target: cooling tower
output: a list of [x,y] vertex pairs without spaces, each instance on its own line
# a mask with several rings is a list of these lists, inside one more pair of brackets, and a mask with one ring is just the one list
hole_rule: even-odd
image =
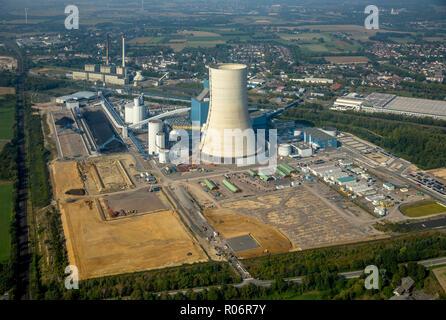
[[234,160],[238,158],[244,158],[256,155],[255,144],[248,147],[248,140],[246,136],[238,135],[238,137],[242,143],[235,143],[237,138],[225,139],[225,130],[239,130],[243,131],[252,128],[247,106],[247,85],[246,81],[247,75],[247,66],[242,64],[221,64],[209,67],[210,99],[210,104],[208,118],[204,130],[200,148],[202,159],[206,160],[212,157],[221,161],[228,159]]

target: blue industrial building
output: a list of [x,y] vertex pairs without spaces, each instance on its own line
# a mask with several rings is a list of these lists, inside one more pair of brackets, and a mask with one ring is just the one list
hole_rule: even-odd
[[338,146],[337,139],[337,138],[326,133],[316,128],[306,128],[303,130],[304,134],[304,142],[305,142],[311,145],[311,146],[323,149],[331,148],[335,148]]
[[209,80],[205,79],[203,81],[204,88],[202,92],[195,98],[191,98],[191,110],[190,117],[192,122],[199,122],[200,128],[207,120],[209,109]]

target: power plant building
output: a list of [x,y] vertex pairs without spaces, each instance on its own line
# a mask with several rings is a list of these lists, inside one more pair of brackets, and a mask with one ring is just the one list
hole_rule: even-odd
[[314,148],[326,149],[329,148],[336,148],[337,146],[337,138],[330,135],[323,131],[316,128],[305,128],[304,130],[303,128],[304,138],[304,142],[310,145]]
[[134,101],[127,104],[126,103],[125,110],[125,122],[129,124],[136,124],[142,121],[146,118],[146,106],[144,103],[144,99],[142,94],[140,97],[134,99]]
[[[210,93],[209,86],[208,87],[204,87],[203,91],[195,98],[191,98],[191,120],[194,124],[194,122],[199,122],[200,126],[200,127],[205,124],[208,117],[210,101]],[[208,86],[210,84],[207,82]]]

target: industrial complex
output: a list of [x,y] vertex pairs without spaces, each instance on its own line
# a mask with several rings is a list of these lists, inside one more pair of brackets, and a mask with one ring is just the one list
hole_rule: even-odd
[[[330,127],[317,128],[297,125],[292,121],[280,121],[276,118],[285,110],[299,104],[295,101],[283,108],[267,110],[247,105],[247,65],[230,63],[209,66],[209,78],[204,80],[202,92],[190,100],[190,108],[183,105],[164,107],[152,106],[144,93],[134,94],[133,99],[117,97],[105,92],[80,92],[56,98],[56,106],[50,110],[47,120],[56,144],[59,160],[52,164],[51,173],[56,198],[60,203],[63,225],[66,232],[70,262],[79,265],[82,279],[127,272],[140,271],[209,260],[230,261],[235,270],[246,280],[250,277],[243,265],[243,258],[388,237],[373,227],[384,218],[396,221],[408,219],[397,209],[402,202],[435,201],[442,203],[445,199],[445,181],[438,178],[434,189],[426,182],[426,190],[421,191],[415,180],[420,179],[411,164],[374,145]],[[337,101],[338,106],[349,103],[365,109],[372,101],[383,108],[395,107],[399,97],[370,95],[366,99],[351,95]],[[255,138],[260,129],[276,129],[277,144],[267,139],[264,145],[250,145],[250,131]],[[240,159],[254,158],[262,152],[276,157],[277,163],[272,170],[265,171],[265,164],[255,161],[240,167]],[[115,72],[115,67],[88,66],[88,73]],[[231,130],[231,139],[225,139],[225,130]],[[65,180],[68,170],[73,179]],[[144,233],[144,243],[139,242]],[[144,251],[136,250],[142,245]]]

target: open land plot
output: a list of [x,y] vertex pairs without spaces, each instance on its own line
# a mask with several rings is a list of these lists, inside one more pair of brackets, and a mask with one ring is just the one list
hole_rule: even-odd
[[424,200],[426,201],[420,201],[410,204],[404,204],[399,207],[400,211],[404,214],[410,217],[419,217],[446,212],[446,207],[443,205],[434,201],[430,201]]
[[247,258],[254,257],[266,254],[274,254],[287,252],[294,249],[292,242],[283,234],[276,229],[254,218],[243,215],[239,215],[236,210],[220,209],[214,210],[205,210],[204,213],[210,224],[226,239],[230,239],[242,236],[250,235],[260,247],[236,253],[239,258]]
[[134,187],[134,185],[127,170],[119,159],[115,157],[106,157],[98,160],[87,162],[81,162],[80,167],[81,171],[86,177],[88,186],[92,193],[99,193],[119,191]]
[[443,267],[437,268],[435,268],[432,270],[441,286],[446,293],[446,266]]
[[12,209],[12,201],[13,183],[6,183],[2,182],[0,185],[0,262],[7,261],[10,257],[11,242],[10,235],[10,225]]
[[390,160],[390,158],[378,152],[373,153],[367,154],[365,156],[370,159],[375,161],[379,163],[384,163]]
[[293,242],[294,246],[302,248],[307,248],[338,243],[343,243],[360,240],[365,238],[369,235],[353,225],[337,211],[333,208],[329,206],[318,197],[308,190],[302,187],[281,190],[267,196],[262,196],[245,200],[237,201],[223,204],[223,207],[231,210],[236,211],[240,214],[255,218],[264,223],[275,228],[284,234]]
[[13,87],[0,87],[0,95],[13,94],[15,94],[15,88]]
[[134,216],[130,218],[107,221],[103,220],[98,210],[97,203],[85,200],[81,200],[74,202],[61,204],[62,221],[67,243],[69,263],[75,265],[79,268],[79,278],[84,279],[125,273],[142,271],[207,261],[207,257],[200,247],[195,243],[175,214],[171,211],[166,211],[145,215]]
[[76,161],[69,161],[63,162],[57,161],[50,165],[50,170],[51,176],[53,183],[53,187],[54,197],[57,199],[63,199],[70,196],[65,192],[75,189],[84,189],[84,184],[80,176],[78,168]]
[[370,60],[367,57],[363,56],[330,56],[328,57],[324,57],[325,59],[326,60],[333,64],[342,64],[361,63],[366,63]]
[[114,194],[104,197],[104,198],[108,203],[110,207],[113,211],[125,210],[135,210],[139,213],[148,213],[168,210],[169,208],[168,202],[164,195],[160,192],[150,192],[149,188],[145,188],[132,192],[123,193],[112,195]]
[[446,179],[446,168],[438,168],[440,169],[435,169],[427,171],[429,173],[442,179]]

